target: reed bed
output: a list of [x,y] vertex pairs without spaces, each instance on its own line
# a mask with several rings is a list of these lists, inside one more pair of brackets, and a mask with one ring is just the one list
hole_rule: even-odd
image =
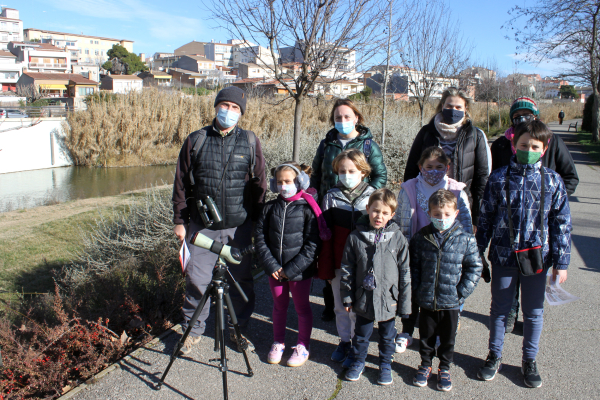
[[[69,114],[63,128],[66,133],[64,144],[70,153],[75,165],[86,166],[129,166],[171,164],[176,161],[181,145],[189,133],[211,123],[214,116],[214,94],[206,96],[187,95],[177,91],[168,91],[152,88],[139,93],[114,96],[106,96],[90,102],[87,110]],[[287,158],[291,157],[291,136],[293,129],[294,103],[290,100],[279,102],[256,98],[249,101],[246,114],[240,119],[240,126],[256,133],[269,154],[269,163],[283,155]],[[402,158],[396,154],[406,152],[406,147],[419,130],[419,114],[417,105],[405,102],[391,101],[388,106],[386,136],[389,140],[384,153],[394,157],[401,164]],[[310,98],[303,104],[301,161],[308,161],[314,153],[319,142],[331,127],[329,120],[333,100]],[[541,103],[540,107],[541,117],[545,122],[556,120],[559,110],[564,110],[566,119],[581,116],[583,105],[578,103],[548,104]],[[377,141],[381,141],[381,100],[374,99],[366,103],[358,104]],[[498,106],[494,103],[489,104],[490,128],[496,133],[509,125],[509,105],[500,105],[501,126],[498,125]],[[487,131],[487,103],[476,103],[471,111],[472,118],[477,126]],[[426,108],[425,123],[432,117],[435,106],[434,102]]]

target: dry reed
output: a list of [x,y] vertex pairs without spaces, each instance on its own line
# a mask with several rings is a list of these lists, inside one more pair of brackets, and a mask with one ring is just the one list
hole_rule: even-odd
[[[90,103],[87,110],[69,114],[63,128],[66,132],[65,145],[71,155],[75,165],[90,166],[122,166],[168,164],[176,161],[181,145],[189,133],[211,123],[214,113],[214,95],[205,96],[185,95],[175,91],[166,91],[153,88],[139,93],[133,93]],[[260,99],[251,99],[247,107],[247,111],[240,121],[241,126],[257,133],[264,146],[282,149],[279,143],[267,144],[271,139],[286,143],[285,154],[291,153],[291,141],[287,140],[293,129],[294,103],[290,100],[277,104]],[[302,123],[303,136],[301,153],[303,161],[308,161],[308,154],[315,152],[319,141],[331,127],[328,120],[333,100],[310,98],[304,103]],[[418,133],[418,107],[411,103],[395,101],[389,104],[386,136],[390,137],[388,153],[397,140],[405,141]],[[542,119],[546,122],[555,120],[561,108],[565,110],[566,120],[581,115],[583,105],[576,103],[550,104],[541,103],[540,108]],[[381,140],[381,102],[377,99],[358,105],[377,141]],[[486,103],[475,103],[471,115],[476,125],[487,131]],[[490,104],[490,125],[498,131],[498,109],[496,104]],[[508,126],[509,105],[501,105],[502,127]],[[435,104],[431,103],[425,110],[425,124],[432,116]],[[404,145],[394,151],[405,152]]]

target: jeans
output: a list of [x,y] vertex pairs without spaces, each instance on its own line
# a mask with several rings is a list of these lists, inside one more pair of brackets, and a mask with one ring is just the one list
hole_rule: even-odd
[[347,312],[344,307],[341,298],[340,288],[341,276],[341,269],[335,269],[335,277],[331,283],[333,292],[335,308],[334,309],[336,316],[336,325],[341,341],[346,342],[350,342],[354,334],[356,319],[356,315],[353,311]]
[[[212,275],[218,256],[210,251],[193,245],[189,243],[192,235],[198,231],[216,241],[241,249],[246,247],[251,243],[252,223],[248,219],[241,227],[214,231],[205,229],[191,221],[188,229],[186,241],[190,252],[190,261],[186,269],[186,290],[183,311],[185,320],[182,324],[183,329],[187,329],[187,323],[192,316],[204,292],[211,281]],[[234,285],[230,283],[229,293],[240,327],[246,327],[254,310],[255,303],[254,282],[252,274],[252,268],[251,257],[246,256],[239,265],[228,265],[231,273],[247,296],[249,303],[244,302]],[[191,332],[191,336],[198,336],[203,334],[205,330],[205,322],[209,314],[210,300],[208,300]]]
[[295,308],[298,318],[298,344],[302,344],[305,348],[309,348],[311,332],[312,332],[313,318],[309,297],[312,279],[306,279],[301,281],[293,282],[286,281],[280,282],[269,275],[269,282],[274,301],[272,319],[273,323],[274,341],[281,343],[285,343],[285,339],[288,305],[289,307],[290,291],[293,298]]
[[490,316],[490,327],[489,350],[494,352],[497,357],[501,357],[503,348],[507,317],[511,310],[515,293],[515,286],[520,280],[521,288],[521,306],[523,317],[523,360],[534,360],[539,350],[539,342],[543,326],[543,313],[545,288],[547,278],[545,273],[529,276],[522,275],[518,269],[492,265],[492,272],[491,290],[492,296]]
[[419,320],[420,347],[419,352],[421,356],[421,365],[426,366],[432,366],[432,360],[436,353],[435,346],[437,336],[440,336],[440,345],[437,351],[437,355],[440,360],[439,368],[443,370],[448,370],[453,361],[454,348],[458,321],[460,312],[459,310],[443,310],[433,311],[421,308]]
[[[372,334],[375,321],[357,315],[354,336],[352,340],[353,346],[353,353],[357,361],[365,362],[368,352],[369,341]],[[379,343],[379,353],[380,363],[388,364],[392,362],[392,357],[395,350],[395,338],[396,334],[395,323],[395,317],[387,321],[382,321],[378,322]]]

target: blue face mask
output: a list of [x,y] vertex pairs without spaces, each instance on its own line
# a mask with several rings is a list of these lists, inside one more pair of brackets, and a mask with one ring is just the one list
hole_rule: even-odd
[[436,229],[440,231],[444,231],[450,228],[453,224],[455,220],[455,217],[452,217],[444,219],[439,219],[431,217],[430,218],[430,219]]
[[443,119],[445,123],[453,125],[459,122],[463,119],[465,114],[464,111],[461,111],[453,109],[443,109],[442,112]]
[[343,135],[348,135],[354,131],[355,127],[355,126],[354,122],[350,121],[346,122],[335,122],[335,127],[338,132]]
[[240,115],[239,113],[222,108],[219,108],[217,115],[217,120],[220,126],[225,129],[229,128],[233,126],[238,122]]

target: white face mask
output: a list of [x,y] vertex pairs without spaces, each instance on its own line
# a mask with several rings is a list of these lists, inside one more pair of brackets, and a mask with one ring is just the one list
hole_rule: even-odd
[[297,192],[298,190],[295,184],[291,184],[287,185],[277,185],[278,191],[282,196],[282,197],[287,198],[294,196]]
[[354,188],[355,187],[360,183],[362,179],[362,174],[360,173],[356,173],[358,174],[340,174],[339,177],[339,181],[346,187],[350,189]]

